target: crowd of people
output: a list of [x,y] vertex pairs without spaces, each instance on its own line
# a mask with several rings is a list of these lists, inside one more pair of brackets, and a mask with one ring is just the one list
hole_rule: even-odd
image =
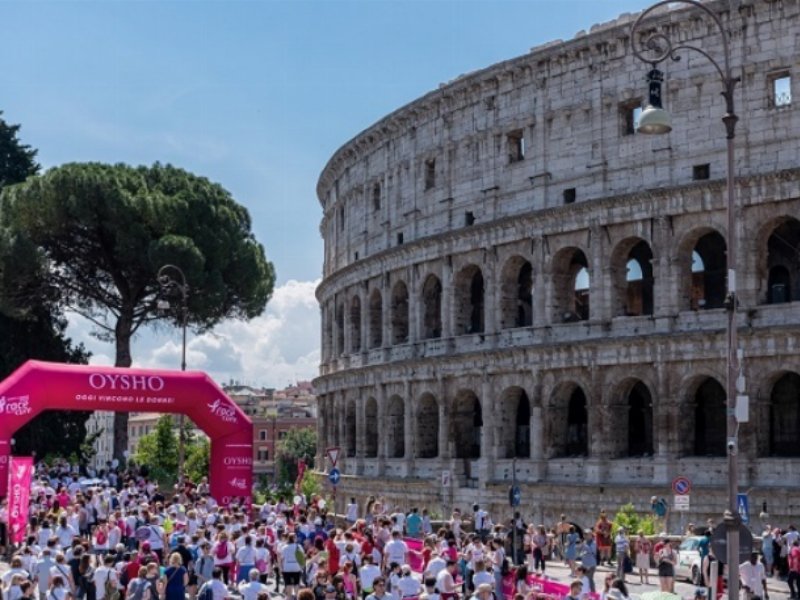
[[[177,486],[167,493],[141,474],[109,472],[87,486],[64,463],[47,468],[39,466],[31,492],[31,512],[24,543],[11,548],[6,538],[7,507],[0,508],[0,551],[10,551],[10,568],[2,577],[2,600],[221,600],[238,596],[246,600],[266,600],[271,592],[302,600],[437,600],[502,598],[505,593],[517,600],[533,600],[541,595],[528,575],[546,575],[548,561],[557,560],[568,566],[572,581],[570,599],[625,600],[629,596],[625,577],[638,575],[640,583],[648,584],[651,565],[656,566],[661,591],[674,591],[676,552],[666,533],[654,540],[640,533],[613,527],[605,512],[586,530],[562,517],[553,527],[526,524],[518,513],[507,523],[494,524],[488,512],[477,504],[463,514],[456,508],[447,520],[434,523],[426,510],[401,510],[371,496],[363,506],[351,498],[342,517],[337,523],[321,498],[296,496],[257,506],[219,506],[210,494],[207,480]],[[743,584],[753,594],[767,600],[765,578],[785,562],[793,599],[800,591],[800,535],[793,529],[765,534],[763,562],[743,565]],[[599,564],[610,563],[616,558],[601,590],[595,590],[595,572]],[[700,552],[710,555],[708,542]]]

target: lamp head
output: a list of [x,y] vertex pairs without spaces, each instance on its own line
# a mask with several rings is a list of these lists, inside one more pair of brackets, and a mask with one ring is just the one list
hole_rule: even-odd
[[670,114],[662,107],[661,98],[661,85],[663,81],[663,73],[654,67],[648,74],[649,92],[648,104],[642,112],[639,120],[637,132],[647,134],[662,134],[667,133],[672,130]]

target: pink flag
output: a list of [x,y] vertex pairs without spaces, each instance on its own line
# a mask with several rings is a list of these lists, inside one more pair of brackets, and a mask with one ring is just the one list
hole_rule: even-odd
[[33,470],[33,457],[12,457],[10,461],[9,478],[9,524],[11,541],[16,544],[20,544],[25,540],[26,528],[29,512],[29,501]]

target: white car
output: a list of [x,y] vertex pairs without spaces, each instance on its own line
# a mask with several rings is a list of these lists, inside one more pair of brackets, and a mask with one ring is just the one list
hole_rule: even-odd
[[702,574],[702,561],[700,555],[699,546],[704,537],[700,536],[693,536],[687,538],[682,541],[678,549],[678,560],[675,569],[675,574],[676,578],[684,578],[696,585],[700,585]]

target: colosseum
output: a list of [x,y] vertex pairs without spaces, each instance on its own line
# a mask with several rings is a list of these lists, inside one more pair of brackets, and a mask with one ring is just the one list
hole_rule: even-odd
[[[317,293],[322,315],[322,359],[318,380],[320,466],[325,447],[340,447],[338,498],[381,495],[399,507],[424,506],[439,514],[479,501],[497,521],[510,516],[508,492],[513,476],[521,487],[523,516],[554,523],[561,511],[583,522],[629,501],[644,511],[654,494],[671,500],[671,480],[682,474],[693,482],[690,510],[682,520],[718,519],[726,504],[726,220],[726,142],[720,79],[704,56],[688,54],[665,65],[664,104],[672,116],[672,132],[662,136],[643,136],[635,128],[646,94],[648,68],[631,51],[631,26],[637,15],[626,16],[453,80],[381,119],[338,149],[323,170],[316,189],[323,209],[324,267]],[[785,524],[800,513],[800,116],[796,100],[800,75],[800,3],[796,0],[734,0],[707,2],[730,32],[733,70],[742,77],[735,96],[738,115],[735,174],[739,311],[736,316],[750,417],[739,428],[739,483],[749,497],[754,527],[767,518]],[[644,29],[695,45],[722,61],[722,39],[702,11],[674,6],[646,21]]]

